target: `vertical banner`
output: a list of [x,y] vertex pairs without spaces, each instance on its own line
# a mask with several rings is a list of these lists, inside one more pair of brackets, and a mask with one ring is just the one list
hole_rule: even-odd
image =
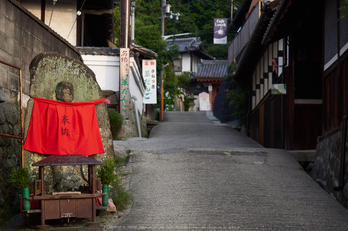
[[129,67],[130,69],[129,62],[129,48],[120,48],[120,114],[124,116],[125,119],[129,118],[129,105],[130,101],[129,90]]
[[153,60],[142,60],[142,69],[144,80],[146,86],[144,100],[144,104],[156,104],[157,102],[157,90],[156,65],[156,61],[155,59]]
[[227,18],[214,18],[214,44],[227,44]]

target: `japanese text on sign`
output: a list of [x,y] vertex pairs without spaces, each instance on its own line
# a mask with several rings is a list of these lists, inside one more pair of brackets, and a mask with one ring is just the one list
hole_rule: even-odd
[[157,102],[157,87],[156,60],[143,60],[143,76],[146,88],[145,90],[144,101],[145,104],[156,104]]
[[128,118],[129,110],[129,102],[130,98],[128,92],[129,94],[129,49],[127,48],[121,48],[120,51],[120,102],[120,114],[124,116],[126,118]]

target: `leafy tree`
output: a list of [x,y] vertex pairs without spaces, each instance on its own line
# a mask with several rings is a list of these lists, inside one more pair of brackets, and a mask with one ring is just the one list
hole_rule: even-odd
[[[157,63],[158,83],[160,84],[160,75],[164,65],[169,64],[164,70],[165,86],[165,94],[164,99],[166,105],[173,105],[173,101],[176,95],[181,94],[179,88],[185,89],[188,75],[175,76],[172,63],[178,56],[178,47],[174,46],[167,48],[166,42],[161,39],[161,0],[136,0],[135,15],[135,39],[138,44],[154,51],[158,54]],[[228,45],[213,45],[213,24],[214,18],[230,18],[230,0],[167,0],[167,3],[171,4],[171,11],[180,14],[179,20],[165,18],[165,33],[166,35],[190,32],[190,37],[201,37],[204,48],[207,53],[219,59],[227,59],[228,55],[227,51]],[[115,22],[114,35],[116,43],[119,46],[120,28],[120,9],[119,4],[120,0],[115,0],[116,6],[114,13],[114,24]],[[239,7],[244,0],[235,0],[235,5]]]

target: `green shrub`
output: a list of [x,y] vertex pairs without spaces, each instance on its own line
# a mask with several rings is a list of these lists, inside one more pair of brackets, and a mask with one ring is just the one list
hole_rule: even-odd
[[117,164],[113,158],[108,158],[110,159],[105,160],[100,169],[97,169],[97,177],[101,178],[102,185],[107,186],[108,186],[119,181],[118,177],[116,173],[117,168]]
[[16,169],[11,173],[9,175],[9,182],[14,184],[15,187],[20,188],[29,188],[30,184],[32,183],[32,179],[28,168],[22,168],[20,167]]
[[110,109],[108,109],[108,114],[110,119],[110,123],[112,135],[113,139],[117,139],[118,133],[120,130],[122,126],[123,122],[123,116],[121,114],[114,110]]
[[131,195],[122,185],[118,184],[116,184],[114,190],[115,188],[115,192],[113,198],[112,198],[115,205],[118,211],[122,211],[127,208],[127,206],[131,204]]

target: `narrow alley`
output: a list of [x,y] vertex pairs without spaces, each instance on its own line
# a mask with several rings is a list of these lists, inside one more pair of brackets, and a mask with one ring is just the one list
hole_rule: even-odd
[[132,150],[129,164],[133,165],[133,169],[130,182],[130,188],[133,198],[133,204],[128,214],[116,224],[111,222],[105,226],[105,230],[347,230],[348,224],[348,211],[332,197],[316,184],[312,179],[293,158],[290,154],[283,150],[264,148],[249,138],[225,124],[220,123],[212,118],[208,119],[209,115],[204,112],[166,112],[164,116],[165,120],[155,127],[148,139],[142,138],[134,138],[123,141],[115,141],[115,144]]

